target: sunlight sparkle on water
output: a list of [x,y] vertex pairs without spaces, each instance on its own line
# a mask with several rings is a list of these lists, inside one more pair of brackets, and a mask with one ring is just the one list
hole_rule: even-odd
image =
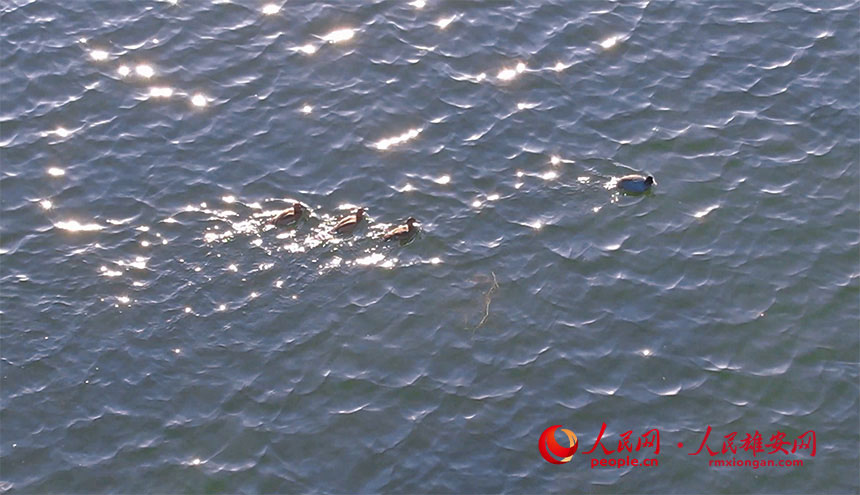
[[264,6],[263,6],[262,10],[263,14],[268,15],[272,15],[277,13],[280,11],[280,7],[278,5],[274,4],[268,4]]
[[309,114],[313,111],[313,107],[309,105],[305,104],[301,109],[300,111],[305,114]]
[[198,93],[194,95],[193,94],[191,101],[191,102],[194,106],[201,107],[205,106],[207,103],[207,98],[202,94]]
[[151,97],[162,97],[166,98],[172,96],[173,92],[173,89],[168,87],[151,87],[149,93]]
[[230,195],[226,195],[222,197],[222,201],[223,201],[226,203],[234,203],[236,199],[235,196]]
[[448,175],[444,175],[437,178],[433,179],[434,182],[441,185],[445,185],[450,183],[451,179],[452,178]]
[[353,29],[349,28],[341,28],[333,31],[321,37],[323,40],[330,43],[337,43],[349,40],[353,38],[355,33]]
[[48,210],[52,208],[53,206],[52,202],[49,200],[45,199],[45,200],[40,201],[40,205],[43,209]]
[[411,2],[408,4],[418,9],[422,9],[426,4],[425,0],[415,0]]
[[65,230],[73,232],[88,231],[95,231],[102,230],[104,226],[95,223],[91,223],[83,224],[76,220],[69,220],[65,221],[56,222],[55,227]]
[[413,128],[400,135],[383,139],[374,144],[374,147],[380,150],[385,150],[394,145],[400,144],[415,138],[424,130],[420,128]]
[[311,44],[306,44],[298,48],[298,51],[302,51],[301,52],[309,55],[313,54],[317,51],[317,47]]
[[443,30],[447,28],[456,18],[456,16],[450,16],[452,17],[445,18],[441,18],[437,20],[436,24],[439,28]]
[[694,217],[699,219],[704,217],[706,216],[712,211],[718,208],[718,205],[713,205],[697,212],[693,215]]
[[125,77],[129,75],[131,71],[130,67],[126,65],[121,65],[117,70],[117,71],[121,77]]
[[507,68],[509,69],[504,69],[498,73],[497,78],[501,80],[511,80],[515,78],[519,74],[525,71],[526,65],[521,62],[516,65],[515,69]]
[[600,42],[600,46],[605,49],[608,49],[616,45],[620,38],[619,36],[613,36],[611,37],[606,39]]
[[558,174],[554,171],[548,171],[541,175],[541,179],[548,180],[552,180],[557,178]]
[[556,155],[553,155],[550,160],[551,164],[556,165],[558,165],[561,161],[560,157]]
[[155,71],[150,65],[144,64],[140,64],[135,67],[135,73],[140,76],[146,78],[150,78],[154,75]]
[[90,52],[90,56],[93,60],[98,61],[103,61],[107,59],[108,57],[108,52],[99,49],[95,49]]
[[104,275],[108,277],[116,277],[122,275],[121,271],[114,270],[110,270],[109,268],[105,266],[101,266],[100,268],[100,272]]
[[355,264],[364,266],[371,265],[380,265],[381,262],[385,260],[385,256],[380,253],[374,253],[369,255],[355,260]]
[[496,201],[501,198],[499,194],[490,194],[487,198],[488,201]]
[[50,167],[47,171],[48,174],[52,176],[57,177],[65,175],[65,171],[64,170],[57,167]]
[[56,129],[48,133],[49,134],[53,133],[62,138],[66,138],[72,134],[72,133],[73,132],[68,130],[63,127],[59,127]]
[[562,71],[565,67],[563,63],[562,62],[558,62],[554,67],[554,70],[558,72]]

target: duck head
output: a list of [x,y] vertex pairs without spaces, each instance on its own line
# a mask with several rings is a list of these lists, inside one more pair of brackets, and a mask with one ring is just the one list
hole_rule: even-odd
[[303,206],[301,203],[295,202],[293,206],[294,214],[299,215],[303,214]]
[[414,224],[418,221],[413,217],[409,217],[406,221],[406,223],[410,230],[411,230],[414,228]]
[[356,220],[360,220],[362,219],[365,212],[365,209],[363,208],[358,208],[355,214]]
[[648,176],[646,177],[645,182],[646,185],[651,186],[652,184],[656,184],[656,183],[653,177],[654,176]]

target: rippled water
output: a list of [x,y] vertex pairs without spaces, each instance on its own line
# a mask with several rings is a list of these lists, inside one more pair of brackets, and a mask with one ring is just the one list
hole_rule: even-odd
[[[858,491],[858,366],[860,297],[858,5],[857,1],[382,1],[12,1],[0,6],[2,125],[2,407],[0,411],[0,490],[25,493],[208,492],[609,492],[841,493]],[[610,443],[626,430],[660,429],[663,441],[659,468],[589,469],[587,458],[557,467],[541,460],[536,441],[545,427],[562,423],[591,445],[604,421]],[[710,424],[713,448],[729,432],[817,432],[817,456],[801,451],[802,469],[718,469],[673,444],[698,445]],[[613,190],[614,178],[633,172],[652,173],[659,181],[652,194],[625,197]],[[381,243],[380,232],[410,215],[421,221],[421,235],[406,246]],[[313,211],[297,228],[271,229],[262,222],[297,200]],[[361,205],[370,218],[352,237],[331,237],[332,222]]]

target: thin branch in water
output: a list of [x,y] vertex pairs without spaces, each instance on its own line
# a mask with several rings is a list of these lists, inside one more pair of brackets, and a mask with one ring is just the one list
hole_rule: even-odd
[[493,283],[485,296],[485,313],[479,324],[475,327],[475,331],[483,325],[487,319],[489,315],[489,311],[491,300],[491,296],[493,292],[499,288],[495,274],[491,272],[493,279]]

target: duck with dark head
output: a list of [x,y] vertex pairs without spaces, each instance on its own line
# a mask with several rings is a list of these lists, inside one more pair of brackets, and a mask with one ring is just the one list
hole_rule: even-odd
[[293,206],[284,210],[275,217],[267,222],[278,227],[288,225],[297,222],[303,216],[305,209],[299,202],[295,202]]
[[364,208],[358,208],[355,213],[347,216],[340,219],[333,228],[331,231],[338,234],[343,233],[348,233],[355,229],[355,228],[364,217],[365,212]]
[[652,176],[642,177],[644,176],[635,174],[633,175],[628,175],[620,178],[617,183],[617,187],[622,190],[629,193],[643,193],[649,191],[656,182]]
[[397,240],[403,242],[410,240],[417,232],[419,228],[415,227],[416,219],[413,217],[409,217],[403,225],[400,225],[386,232],[383,237],[385,241],[392,240]]

